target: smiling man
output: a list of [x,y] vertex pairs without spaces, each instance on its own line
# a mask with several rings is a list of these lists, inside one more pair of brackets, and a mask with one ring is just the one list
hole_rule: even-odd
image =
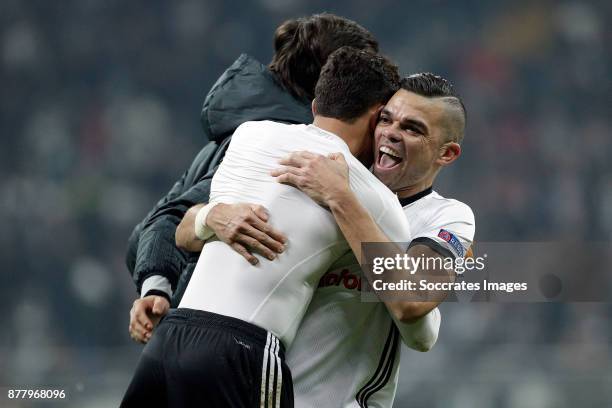
[[463,140],[466,116],[463,104],[454,92],[450,83],[432,74],[417,74],[404,79],[400,90],[389,101],[381,113],[375,137],[377,149],[375,155],[374,174],[401,198],[410,196],[431,186],[440,169],[450,164],[462,153],[460,145]]
[[[280,181],[296,186],[317,201],[329,207],[353,251],[335,263],[321,279],[306,315],[288,352],[287,361],[294,375],[295,403],[297,407],[327,406],[356,407],[378,406],[387,407],[392,405],[398,381],[400,353],[400,338],[412,348],[426,350],[432,346],[441,321],[436,307],[446,293],[419,293],[424,301],[362,302],[359,281],[363,276],[359,262],[362,242],[384,242],[389,240],[355,198],[348,185],[348,170],[340,154],[330,158],[307,152],[296,152],[283,161],[285,167],[274,173]],[[465,124],[465,111],[451,84],[442,78],[431,74],[418,74],[402,80],[402,86],[388,102],[382,111],[376,127],[373,172],[399,196],[413,236],[408,252],[410,256],[449,257],[463,257],[470,247],[474,234],[474,217],[469,207],[459,201],[444,198],[432,190],[433,182],[441,169],[453,163],[460,156]],[[212,228],[220,239],[230,244],[237,243],[252,248],[254,239],[270,247],[281,232],[273,229],[274,213],[260,216],[249,204],[219,205],[211,209],[206,218],[197,220]],[[197,251],[204,244],[195,237],[194,219],[199,209],[195,207],[186,216],[177,229],[177,245]],[[455,272],[446,270],[418,270],[421,275],[437,275],[441,280],[453,281]]]

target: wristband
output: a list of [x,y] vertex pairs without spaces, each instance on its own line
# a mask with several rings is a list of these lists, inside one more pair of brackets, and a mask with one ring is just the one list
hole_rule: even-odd
[[201,240],[205,241],[212,237],[215,233],[211,228],[207,226],[206,221],[208,214],[218,203],[209,203],[199,210],[196,216],[195,223],[195,235]]

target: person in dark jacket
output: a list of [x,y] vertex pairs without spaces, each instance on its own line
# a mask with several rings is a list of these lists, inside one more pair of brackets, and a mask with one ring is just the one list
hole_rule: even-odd
[[203,132],[209,143],[202,148],[188,169],[131,234],[126,259],[127,265],[141,298],[135,301],[130,312],[130,334],[134,340],[146,343],[154,326],[172,305],[178,305],[200,254],[182,251],[175,246],[175,229],[188,209],[196,204],[208,202],[212,178],[224,155],[234,130],[243,122],[257,120],[270,120],[288,123],[309,123],[313,120],[310,107],[321,68],[331,53],[343,45],[378,53],[378,43],[370,32],[353,21],[327,13],[286,21],[276,29],[274,40],[275,55],[267,67],[243,53],[219,78],[206,97],[201,114]]

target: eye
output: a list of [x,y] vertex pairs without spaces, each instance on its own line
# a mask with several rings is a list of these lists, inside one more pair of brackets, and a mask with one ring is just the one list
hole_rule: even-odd
[[403,126],[403,130],[406,130],[407,132],[419,135],[422,135],[422,133],[420,129],[416,126],[408,124],[409,125]]
[[380,116],[379,121],[379,123],[385,124],[389,124],[391,122],[389,118],[386,116]]

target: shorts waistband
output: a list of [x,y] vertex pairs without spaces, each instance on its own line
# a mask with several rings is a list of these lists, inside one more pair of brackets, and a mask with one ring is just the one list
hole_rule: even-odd
[[166,322],[182,322],[195,324],[201,327],[207,327],[226,330],[247,338],[263,348],[268,347],[272,347],[272,340],[278,340],[280,351],[280,356],[284,358],[285,349],[283,343],[272,333],[260,327],[248,322],[232,317],[205,311],[186,308],[178,308],[170,311],[163,320]]

